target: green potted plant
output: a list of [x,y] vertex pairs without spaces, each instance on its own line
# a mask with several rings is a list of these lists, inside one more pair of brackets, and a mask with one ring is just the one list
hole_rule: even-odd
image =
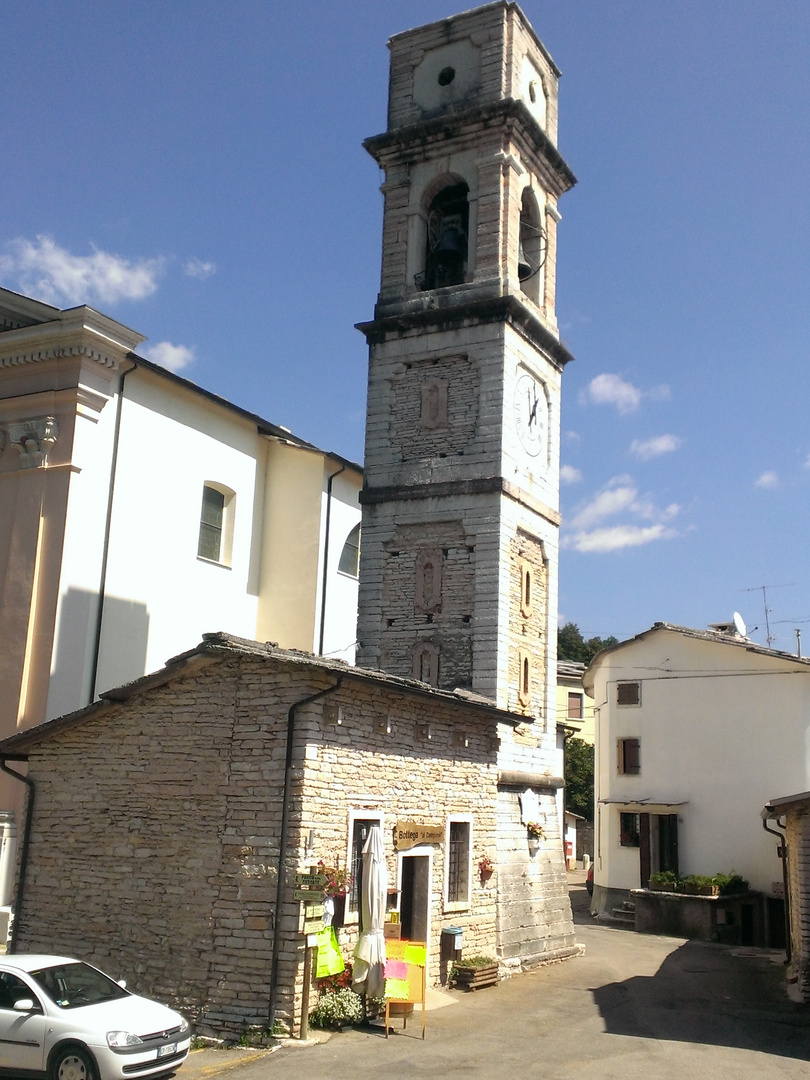
[[649,880],[649,889],[653,891],[661,891],[674,892],[681,891],[681,881],[677,874],[673,871],[660,871],[650,875]]

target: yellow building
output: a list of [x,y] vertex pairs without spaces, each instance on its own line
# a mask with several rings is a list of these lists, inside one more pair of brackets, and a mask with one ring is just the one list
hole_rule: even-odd
[[594,708],[594,700],[583,687],[582,677],[586,667],[585,663],[563,660],[557,660],[556,718],[558,730],[562,729],[565,735],[574,736],[592,745],[595,741]]

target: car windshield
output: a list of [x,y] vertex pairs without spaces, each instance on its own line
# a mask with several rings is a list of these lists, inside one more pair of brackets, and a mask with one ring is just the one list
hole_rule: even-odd
[[31,973],[32,977],[57,1006],[66,1009],[81,1007],[121,998],[128,996],[128,991],[96,969],[84,963],[74,962],[40,969]]

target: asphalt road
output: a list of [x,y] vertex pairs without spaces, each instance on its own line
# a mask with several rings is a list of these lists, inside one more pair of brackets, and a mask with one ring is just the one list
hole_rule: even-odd
[[588,915],[585,891],[576,880],[572,892],[579,939],[586,948],[584,956],[511,979],[477,993],[443,992],[433,998],[438,1006],[427,1013],[427,1037],[423,1043],[416,1021],[386,1040],[383,1031],[348,1031],[314,1044],[290,1042],[269,1053],[210,1051],[193,1053],[178,1074],[179,1080],[203,1080],[226,1072],[229,1080],[355,1080],[402,1080],[463,1074],[470,1078],[533,1077],[587,1080],[683,1080],[697,1074],[701,1080],[804,1080],[810,1073],[810,1008],[791,1001],[784,986],[783,954],[753,949],[736,949],[595,926]]

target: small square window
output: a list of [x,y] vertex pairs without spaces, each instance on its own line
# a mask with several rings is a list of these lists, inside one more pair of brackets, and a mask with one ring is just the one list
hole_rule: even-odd
[[617,685],[617,704],[625,706],[636,706],[640,705],[640,682],[619,682]]
[[635,738],[618,739],[618,770],[620,774],[631,775],[636,775],[640,774],[640,739]]

